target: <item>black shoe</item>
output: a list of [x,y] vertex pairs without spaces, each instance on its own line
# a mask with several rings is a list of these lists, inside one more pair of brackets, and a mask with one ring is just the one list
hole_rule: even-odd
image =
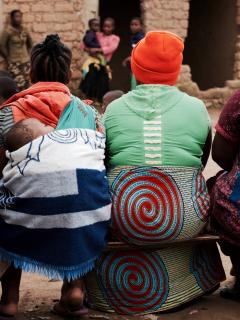
[[217,284],[217,285],[205,293],[205,295],[211,295],[220,288],[220,284]]
[[222,298],[231,300],[238,301],[240,302],[240,287],[235,285],[232,287],[227,287],[223,289],[220,291],[220,295]]

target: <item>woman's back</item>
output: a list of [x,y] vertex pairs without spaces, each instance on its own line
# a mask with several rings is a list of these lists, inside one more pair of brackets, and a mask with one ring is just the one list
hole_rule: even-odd
[[199,100],[179,91],[176,87],[163,85],[141,85],[135,90],[129,93],[111,104],[108,108],[104,117],[104,122],[106,127],[109,155],[108,153],[110,166],[137,165],[178,166],[197,167],[201,167],[201,158],[203,154],[203,148],[207,138],[210,128],[210,120],[204,104]]
[[[208,114],[202,102],[181,92],[175,87],[182,63],[184,44],[178,36],[168,32],[151,31],[134,47],[131,57],[131,69],[138,82],[144,84],[111,104],[107,110],[104,118],[107,135],[107,151],[109,168],[108,175],[112,201],[111,225],[114,237],[122,241],[139,246],[126,253],[114,251],[104,253],[96,266],[96,273],[90,280],[94,285],[94,289],[99,287],[101,291],[89,296],[89,302],[91,306],[127,314],[144,314],[171,309],[194,299],[214,288],[224,277],[221,261],[215,245],[196,245],[191,239],[197,236],[205,227],[208,217],[209,197],[205,181],[202,175],[202,163],[205,164],[208,156],[208,140],[210,125]],[[164,249],[149,252],[145,245],[179,241],[183,239],[190,240],[190,245],[174,243]],[[165,273],[154,276],[156,270],[163,270],[164,267]],[[103,277],[104,270],[109,270],[110,277]],[[146,300],[142,299],[144,286]],[[164,287],[164,292],[159,289]],[[145,263],[151,260],[150,264]]]

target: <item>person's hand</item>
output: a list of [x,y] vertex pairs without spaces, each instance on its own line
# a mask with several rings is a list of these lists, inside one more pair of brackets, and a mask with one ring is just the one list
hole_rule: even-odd
[[102,49],[100,48],[90,48],[89,50],[90,54],[102,53]]
[[84,51],[88,53],[90,53],[90,51],[91,49],[87,47],[84,47]]
[[131,60],[131,57],[128,57],[124,59],[122,63],[123,66],[126,67],[127,67]]

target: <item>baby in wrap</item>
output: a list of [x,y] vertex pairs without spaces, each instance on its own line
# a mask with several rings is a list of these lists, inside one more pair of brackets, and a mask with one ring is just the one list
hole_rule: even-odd
[[16,151],[18,149],[22,147],[33,140],[39,137],[49,133],[55,129],[49,125],[45,125],[37,119],[31,118],[29,118],[21,121],[15,124],[12,128],[5,136],[5,143],[6,149],[10,152]]
[[3,185],[0,191],[0,261],[6,261],[26,271],[43,273],[51,278],[68,279],[74,279],[83,276],[91,270],[105,245],[111,213],[111,204],[104,164],[105,134],[89,129],[76,129],[54,130],[51,126],[47,126],[36,119],[26,119],[17,123],[5,136],[6,154],[9,161],[3,172]]

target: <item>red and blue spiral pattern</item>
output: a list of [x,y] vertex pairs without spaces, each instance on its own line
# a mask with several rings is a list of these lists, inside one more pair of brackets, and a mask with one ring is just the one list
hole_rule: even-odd
[[200,245],[196,246],[194,251],[192,255],[190,267],[190,272],[193,273],[201,289],[205,292],[210,290],[219,283],[224,280],[225,274],[222,265],[221,260],[216,244],[209,244],[207,245]]
[[210,197],[207,188],[205,180],[201,172],[197,172],[193,174],[192,191],[192,195],[193,203],[195,211],[200,219],[204,222],[206,222],[208,218],[208,214],[210,205]]
[[184,219],[184,206],[181,194],[175,181],[170,175],[163,172],[160,169],[151,167],[139,167],[139,168],[128,170],[123,170],[116,178],[111,188],[112,194],[112,223],[115,230],[128,241],[139,244],[161,241],[169,241],[177,238],[182,228]]
[[169,290],[169,283],[167,270],[161,258],[155,253],[132,252],[115,252],[102,257],[99,262],[97,268],[97,276],[100,287],[109,305],[119,314],[134,314],[149,313],[158,311],[165,302],[168,296]]

